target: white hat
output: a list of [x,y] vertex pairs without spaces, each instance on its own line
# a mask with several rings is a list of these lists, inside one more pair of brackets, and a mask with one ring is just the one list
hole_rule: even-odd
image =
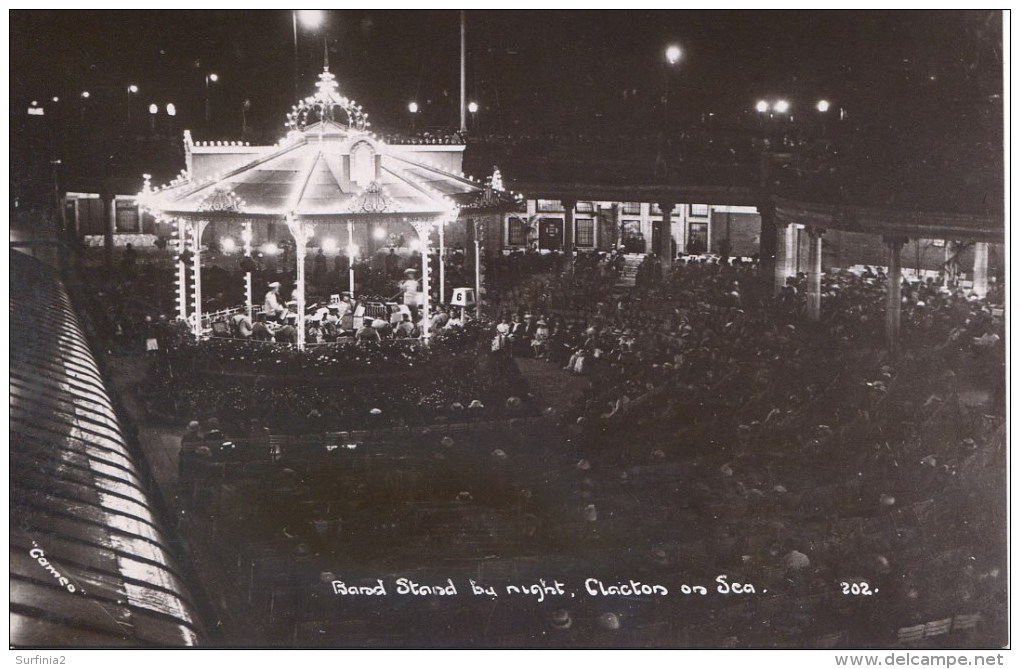
[[277,288],[281,287],[281,283],[279,282],[272,282],[267,285],[271,288]]

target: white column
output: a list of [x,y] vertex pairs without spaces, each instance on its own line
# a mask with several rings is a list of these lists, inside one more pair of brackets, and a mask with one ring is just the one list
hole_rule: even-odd
[[[481,297],[480,290],[481,286],[480,277],[480,250],[479,231],[475,232],[474,239],[475,255],[474,253],[475,297],[476,306],[475,313],[476,320],[481,318]],[[474,224],[472,219],[472,226]]]
[[353,251],[354,247],[353,228],[353,221],[348,221],[348,246],[347,253],[349,261],[349,290],[351,294],[351,298],[355,299],[355,284],[354,261],[354,255]]
[[295,245],[297,268],[297,278],[296,282],[297,296],[297,345],[299,350],[305,350],[305,309],[306,301],[305,292],[306,288],[305,271],[305,262],[307,239],[314,226],[302,222],[291,213],[287,217],[287,225],[295,241]]
[[[253,308],[253,300],[252,273],[248,270],[245,274],[245,288],[246,312],[249,319],[254,319]],[[242,238],[244,245],[243,249],[245,257],[250,258],[252,253],[252,242],[253,238],[252,225],[251,221],[245,221],[243,225]]]
[[428,253],[430,246],[430,233],[433,225],[433,221],[412,221],[411,224],[418,235],[421,247],[422,267],[422,290],[423,296],[421,308],[422,318],[422,336],[423,340],[427,341],[430,335],[429,329],[430,325],[429,312],[429,290]]
[[193,293],[194,299],[193,308],[194,324],[193,331],[196,338],[200,337],[202,333],[202,293],[201,270],[201,242],[202,234],[208,221],[193,221],[193,250],[192,267],[194,288]]
[[774,279],[774,294],[777,296],[786,285],[787,275],[787,270],[789,263],[789,254],[788,233],[791,226],[777,221],[777,238],[775,268]]
[[889,250],[888,281],[886,311],[886,335],[888,350],[894,354],[898,353],[901,321],[901,305],[902,301],[901,288],[902,277],[901,264],[901,249],[908,242],[907,238],[884,237],[883,240]]
[[445,289],[445,239],[444,230],[447,221],[444,219],[439,222],[438,234],[439,240],[439,303],[444,305],[446,296]]
[[797,258],[799,249],[797,243],[797,230],[795,225],[791,224],[785,228],[785,276],[788,278],[797,276]]
[[983,299],[987,294],[988,288],[987,272],[988,268],[988,252],[989,250],[987,242],[975,242],[974,247],[973,292]]
[[[177,271],[176,286],[178,313],[179,318],[186,321],[188,317],[187,269],[184,263],[179,261],[175,262]],[[179,255],[185,251],[188,247],[187,232],[188,230],[183,219],[177,218],[177,245],[176,250]]]
[[808,319],[815,321],[820,320],[820,302],[822,267],[822,242],[824,230],[819,228],[808,228],[810,239],[809,265],[807,297],[808,301]]

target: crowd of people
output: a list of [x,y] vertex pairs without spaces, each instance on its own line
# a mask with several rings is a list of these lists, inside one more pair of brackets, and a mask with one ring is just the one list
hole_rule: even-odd
[[[935,280],[903,283],[901,349],[894,357],[884,343],[887,278],[878,270],[827,273],[822,279],[820,320],[806,317],[807,278],[799,275],[775,296],[754,265],[690,259],[667,271],[653,255],[643,260],[633,288],[620,288],[621,254],[579,254],[569,266],[552,255],[518,253],[490,262],[489,319],[450,330],[422,351],[399,345],[321,347],[313,352],[212,340],[199,351],[183,332],[168,348],[173,371],[144,388],[155,411],[164,410],[172,397],[176,419],[199,419],[196,443],[269,431],[276,434],[495,423],[545,413],[512,361],[526,356],[589,382],[581,400],[529,435],[490,434],[479,441],[424,432],[379,452],[407,459],[358,471],[354,492],[336,499],[336,477],[300,460],[276,464],[302,473],[300,489],[311,506],[272,521],[253,517],[251,523],[280,530],[280,548],[336,560],[350,542],[384,551],[406,543],[421,551],[536,552],[567,565],[594,551],[612,568],[660,580],[713,579],[718,573],[768,589],[771,627],[763,628],[748,607],[714,602],[704,609],[712,629],[685,633],[691,644],[771,645],[788,638],[797,643],[848,628],[858,643],[887,643],[898,627],[980,611],[990,631],[1001,626],[1004,516],[998,513],[1003,442],[1005,324],[997,293],[984,300]],[[607,631],[595,622],[612,612],[630,630],[648,620],[685,619],[676,602],[610,612],[587,600],[556,608],[556,617],[592,622],[591,639]],[[415,509],[440,501],[456,505],[449,527],[427,514],[413,522],[383,513],[361,518],[359,507]],[[848,600],[832,584],[853,581],[888,594],[886,599]],[[551,613],[518,611],[541,629]],[[344,520],[325,516],[315,507],[345,508]],[[533,451],[546,472],[519,462]]]

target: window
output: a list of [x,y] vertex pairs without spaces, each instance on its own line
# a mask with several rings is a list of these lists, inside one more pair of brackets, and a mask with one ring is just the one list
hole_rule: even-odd
[[355,183],[363,187],[375,180],[375,151],[371,145],[365,142],[360,142],[352,148],[350,156],[350,180]]
[[578,201],[574,210],[578,213],[589,213],[593,214],[596,210],[594,203],[589,201]]
[[709,217],[709,205],[705,204],[690,204],[690,210],[691,216],[705,217]]
[[519,218],[514,217],[509,219],[508,224],[508,244],[512,246],[522,246],[526,244],[527,240],[527,226],[525,222]]
[[563,211],[562,203],[558,200],[547,200],[539,199],[537,202],[537,210],[540,212],[558,212]]
[[641,202],[627,202],[623,204],[623,213],[630,215],[640,215],[641,211]]
[[116,231],[122,233],[136,233],[141,232],[139,224],[138,206],[134,200],[126,200],[116,199]]
[[594,247],[594,219],[588,218],[579,218],[575,220],[575,245],[578,247]]

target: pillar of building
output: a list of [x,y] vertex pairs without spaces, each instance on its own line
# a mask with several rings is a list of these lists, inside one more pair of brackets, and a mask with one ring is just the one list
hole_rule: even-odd
[[244,257],[245,257],[244,263],[246,268],[245,275],[245,297],[246,313],[249,319],[254,320],[254,314],[252,274],[250,270],[251,264],[253,234],[252,223],[249,219],[243,223],[242,237]]
[[615,243],[617,249],[621,249],[623,245],[623,232],[621,215],[621,206],[619,202],[614,202],[612,205],[612,219],[615,229],[616,236]]
[[201,337],[202,333],[202,288],[201,265],[201,238],[208,221],[194,221],[192,235],[192,270],[193,296],[192,315],[194,319],[193,332],[196,339]]
[[444,219],[439,221],[438,226],[439,252],[439,304],[445,304],[446,299],[445,284],[445,257],[446,253],[445,240],[445,234],[446,220]]
[[576,206],[576,201],[564,199],[561,203],[564,209],[564,238],[563,251],[566,258],[567,266],[568,270],[572,269],[575,238],[574,210]]
[[422,320],[421,331],[423,340],[427,341],[430,336],[430,321],[429,306],[430,302],[429,287],[429,258],[431,230],[434,222],[430,220],[419,220],[410,222],[419,237],[421,247],[422,267],[421,273],[422,277],[422,303],[420,307]]
[[759,275],[762,281],[770,283],[774,281],[776,246],[777,248],[777,229],[774,205],[770,200],[758,206],[761,222],[761,227],[759,241]]
[[796,277],[797,273],[799,249],[798,244],[798,231],[796,225],[786,225],[784,242],[785,246],[785,274],[787,278]]
[[976,242],[974,246],[973,292],[983,299],[987,294],[988,290],[988,257],[989,247],[987,242]]
[[776,252],[774,279],[774,294],[778,295],[785,286],[788,275],[789,259],[788,255],[789,251],[789,247],[787,241],[788,232],[792,226],[782,222],[777,222],[777,236],[778,240]]
[[672,270],[674,254],[672,247],[671,221],[675,203],[669,202],[663,202],[658,204],[662,214],[662,219],[658,224],[660,225],[659,242],[659,248],[653,251],[661,258],[661,264],[664,277]]
[[112,270],[113,264],[114,237],[116,226],[116,213],[115,198],[114,194],[108,191],[104,191],[101,195],[104,215],[104,262],[107,270]]
[[808,229],[810,239],[809,254],[808,288],[807,287],[808,307],[807,313],[810,320],[816,321],[820,319],[821,284],[822,268],[822,245],[824,229],[812,227]]
[[299,350],[304,350],[306,342],[305,338],[306,272],[305,263],[308,238],[314,227],[296,218],[293,214],[288,214],[287,219],[287,224],[295,242],[296,272],[297,332],[297,345]]
[[175,262],[177,273],[175,284],[178,313],[178,317],[185,322],[188,318],[187,268],[180,257],[189,246],[187,237],[190,228],[185,225],[185,220],[178,218],[176,222],[176,229],[175,250],[177,254],[177,262]]
[[886,315],[886,336],[888,349],[893,353],[898,352],[899,344],[901,313],[901,284],[902,280],[901,261],[901,252],[904,245],[908,240],[900,237],[884,237],[883,240],[889,250],[889,257],[887,279],[888,283],[887,292]]

